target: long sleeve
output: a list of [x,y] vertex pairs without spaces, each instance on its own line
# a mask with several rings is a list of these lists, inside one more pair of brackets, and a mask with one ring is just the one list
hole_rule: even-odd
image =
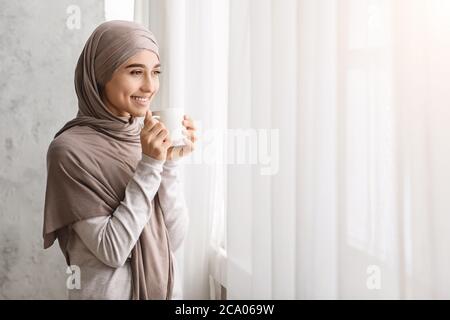
[[90,251],[101,261],[105,264],[115,268],[123,266],[131,251],[138,239],[145,225],[148,221],[150,217],[151,202],[160,186],[164,161],[156,160],[142,153],[142,159],[138,164],[132,178],[126,187],[124,199],[111,216],[103,216],[91,218],[74,223],[72,227]]
[[164,220],[169,233],[169,237],[172,251],[176,251],[181,245],[186,235],[189,224],[189,217],[183,190],[181,182],[178,173],[178,160],[173,161],[165,161],[163,168],[163,172],[161,173],[162,179],[160,187],[158,192],[161,205],[164,215]]

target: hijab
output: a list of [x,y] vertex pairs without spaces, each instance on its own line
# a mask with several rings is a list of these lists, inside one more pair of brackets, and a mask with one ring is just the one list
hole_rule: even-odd
[[[132,177],[141,158],[140,131],[142,127],[142,120],[135,117],[120,117],[115,115],[106,107],[101,98],[102,90],[118,68],[140,50],[150,50],[159,57],[157,41],[153,33],[141,25],[127,21],[108,21],[97,27],[87,41],[77,63],[75,74],[75,87],[78,100],[78,112],[75,118],[65,124],[56,134],[48,149],[47,156],[47,181],[45,197],[43,234],[44,240],[44,248],[49,248],[58,237],[58,232],[78,221],[98,216],[111,216],[124,198],[126,186]],[[168,235],[157,193],[151,203],[150,217],[131,253],[132,289],[132,299],[171,299],[173,287],[173,263],[170,250]]]

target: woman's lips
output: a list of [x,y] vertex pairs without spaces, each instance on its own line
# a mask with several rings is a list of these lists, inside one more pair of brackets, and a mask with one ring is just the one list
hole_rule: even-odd
[[135,96],[131,96],[131,99],[137,104],[141,106],[147,106],[150,100],[150,97],[143,97]]

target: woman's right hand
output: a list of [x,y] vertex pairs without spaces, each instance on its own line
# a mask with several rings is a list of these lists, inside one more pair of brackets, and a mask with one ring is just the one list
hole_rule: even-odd
[[152,112],[148,110],[145,117],[144,122],[144,126],[141,130],[140,135],[140,139],[143,153],[152,158],[158,160],[166,161],[167,149],[171,146],[171,142],[169,134],[163,123],[162,123],[152,118]]

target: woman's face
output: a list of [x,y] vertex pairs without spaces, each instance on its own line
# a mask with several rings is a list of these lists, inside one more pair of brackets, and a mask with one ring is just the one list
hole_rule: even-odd
[[106,83],[102,97],[105,104],[113,114],[122,117],[126,117],[131,115],[137,117],[143,117],[148,109],[153,98],[159,90],[159,83],[160,65],[158,57],[155,53],[148,50],[141,50],[131,58],[118,69],[114,73],[111,80]]

